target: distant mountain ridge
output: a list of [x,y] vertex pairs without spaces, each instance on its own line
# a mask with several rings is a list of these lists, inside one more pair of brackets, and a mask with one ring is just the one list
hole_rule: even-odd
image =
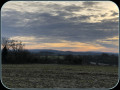
[[46,54],[59,55],[71,55],[69,54],[74,55],[100,55],[104,53],[108,54],[112,55],[110,54],[118,55],[118,53],[106,52],[99,52],[93,51],[81,52],[67,51],[54,50],[50,49],[29,49],[31,50],[27,50],[33,53],[39,53],[44,54],[42,53]]

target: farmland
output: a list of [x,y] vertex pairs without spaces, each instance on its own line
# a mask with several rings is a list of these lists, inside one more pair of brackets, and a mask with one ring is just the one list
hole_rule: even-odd
[[3,84],[9,88],[110,88],[116,85],[116,84],[118,80],[118,67],[116,66],[102,66],[78,65],[66,65],[48,64],[11,64],[3,64],[2,67],[2,80]]

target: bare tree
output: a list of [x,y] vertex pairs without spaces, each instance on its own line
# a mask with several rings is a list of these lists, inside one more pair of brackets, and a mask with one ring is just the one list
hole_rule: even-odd
[[10,49],[14,51],[18,51],[23,50],[23,49],[25,45],[21,43],[23,42],[22,41],[12,40],[8,38],[3,37],[2,40],[2,46],[3,50],[5,47],[8,51]]
[[2,48],[5,49],[3,48],[9,49],[10,48],[9,43],[9,39],[4,37],[2,39]]
[[10,42],[10,48],[15,51],[19,51],[23,50],[23,49],[25,45],[21,43],[23,42],[22,41],[12,40]]
[[2,63],[7,62],[7,58],[9,46],[9,42],[8,38],[3,37],[2,40]]
[[[11,63],[11,61],[14,62],[12,61],[16,62],[18,62],[13,60],[20,60],[20,57],[21,59],[24,54],[25,56],[25,52],[23,52],[24,48],[24,43],[23,45],[22,41],[14,40],[12,40],[8,38],[3,37],[2,40],[2,63]],[[11,50],[13,51],[8,51]]]

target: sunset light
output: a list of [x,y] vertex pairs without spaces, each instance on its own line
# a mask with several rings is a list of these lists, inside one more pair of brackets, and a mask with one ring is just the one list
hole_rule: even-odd
[[[24,1],[19,1],[19,3],[15,1],[10,1],[5,4],[2,8],[1,19],[2,17],[2,37],[6,37],[14,40],[18,40],[22,41],[25,45],[25,49],[52,49],[64,51],[90,51],[111,52],[118,52],[118,45],[119,47],[118,40],[119,40],[118,33],[119,11],[117,6],[113,2],[109,1],[94,1],[90,2],[80,1],[81,2],[75,1],[68,2],[56,1],[57,2],[49,1],[29,1],[29,3]],[[105,4],[108,3],[107,5]]]

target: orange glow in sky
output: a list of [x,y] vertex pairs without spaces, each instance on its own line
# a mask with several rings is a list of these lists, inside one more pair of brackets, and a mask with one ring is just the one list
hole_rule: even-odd
[[51,49],[65,51],[89,51],[110,52],[118,52],[119,50],[119,9],[117,5],[113,2],[111,1],[28,1],[10,1],[6,3],[2,6],[1,13],[1,17],[2,37],[7,37],[14,40],[22,41],[25,45],[25,49]]

